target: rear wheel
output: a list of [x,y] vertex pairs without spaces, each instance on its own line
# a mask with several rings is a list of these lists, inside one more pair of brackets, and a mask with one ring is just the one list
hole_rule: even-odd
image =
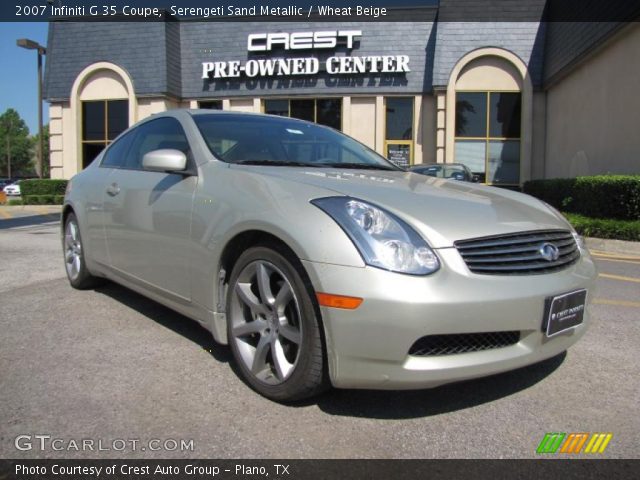
[[236,362],[245,381],[253,388],[264,396],[277,401],[294,401],[315,395],[326,387],[323,348],[319,322],[309,293],[301,277],[299,261],[286,254],[267,247],[256,247],[248,250],[238,259],[231,275],[227,299],[227,316],[228,340]]
[[86,289],[94,287],[99,283],[99,279],[91,275],[86,266],[82,240],[78,224],[77,219],[74,213],[70,213],[66,218],[65,223],[63,245],[64,253],[65,269],[71,286],[77,289]]

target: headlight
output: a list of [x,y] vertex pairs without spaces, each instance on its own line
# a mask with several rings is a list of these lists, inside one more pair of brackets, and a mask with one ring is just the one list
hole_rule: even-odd
[[389,212],[368,203],[348,197],[328,197],[310,201],[324,211],[335,220],[351,239],[366,263],[372,266],[395,272],[417,275],[425,275],[435,272],[439,267],[439,261],[436,255],[426,242],[407,224]]

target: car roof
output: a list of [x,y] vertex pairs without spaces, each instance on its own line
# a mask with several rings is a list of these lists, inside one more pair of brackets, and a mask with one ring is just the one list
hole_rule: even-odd
[[228,115],[236,117],[259,118],[263,118],[268,117],[281,120],[314,125],[320,127],[330,128],[323,125],[300,119],[256,112],[245,112],[224,110],[180,108],[178,109],[173,109],[153,114],[137,123],[135,126],[139,125],[153,119],[169,117],[174,118],[181,118],[185,113],[193,117],[204,115]]

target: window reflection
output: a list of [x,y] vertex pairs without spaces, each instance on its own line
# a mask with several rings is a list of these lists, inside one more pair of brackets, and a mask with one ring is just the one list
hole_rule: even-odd
[[493,184],[513,185],[519,183],[521,120],[521,92],[458,92],[456,96],[455,141],[455,161],[467,165],[484,183]]
[[323,99],[269,99],[263,101],[264,113],[274,115],[296,118],[324,125],[338,130],[342,130],[342,99],[338,98],[325,98]]
[[458,93],[456,101],[456,137],[486,137],[486,120],[487,102],[486,93]]
[[413,109],[413,98],[408,98],[388,97],[386,100],[386,140],[412,140]]
[[129,116],[129,108],[127,100],[100,100],[96,101],[82,101],[82,164],[84,169],[99,155],[101,151],[119,135],[128,128]]

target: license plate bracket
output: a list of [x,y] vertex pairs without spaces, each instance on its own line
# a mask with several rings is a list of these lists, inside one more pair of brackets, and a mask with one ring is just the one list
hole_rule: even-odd
[[545,301],[545,312],[543,320],[542,329],[546,334],[547,337],[551,337],[576,327],[583,323],[587,292],[586,288],[579,290],[547,298]]

